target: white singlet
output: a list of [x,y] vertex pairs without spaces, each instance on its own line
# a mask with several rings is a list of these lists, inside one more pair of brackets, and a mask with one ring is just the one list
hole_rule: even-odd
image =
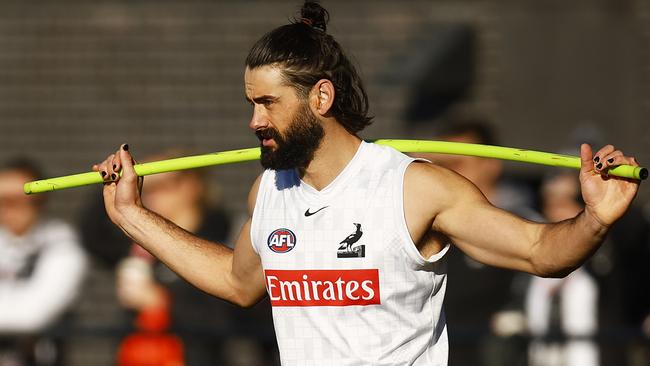
[[388,147],[362,142],[355,156],[333,182],[319,192],[302,181],[294,170],[277,171],[267,170],[262,177],[252,220],[251,235],[254,250],[261,256],[267,290],[273,309],[273,317],[282,365],[446,365],[448,349],[445,318],[442,309],[446,283],[446,267],[443,258],[449,247],[427,259],[422,257],[413,242],[407,229],[403,207],[403,179],[406,168],[414,160]]

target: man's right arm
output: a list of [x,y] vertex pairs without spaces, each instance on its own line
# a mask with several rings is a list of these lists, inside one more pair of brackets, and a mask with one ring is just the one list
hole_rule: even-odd
[[[104,199],[107,212],[111,220],[129,236],[182,277],[205,292],[241,306],[250,306],[258,302],[264,295],[265,289],[260,257],[253,251],[250,234],[251,217],[259,184],[259,177],[252,188],[248,198],[249,218],[242,228],[234,249],[199,238],[142,206],[139,196],[138,178],[133,169],[133,161],[129,153],[123,146],[115,154],[110,156],[101,164],[94,166],[95,171],[105,172]],[[122,178],[117,172],[123,171]]]

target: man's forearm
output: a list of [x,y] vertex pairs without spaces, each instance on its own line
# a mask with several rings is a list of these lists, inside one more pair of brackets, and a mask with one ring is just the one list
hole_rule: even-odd
[[608,227],[599,222],[595,216],[590,215],[587,211],[583,211],[574,218],[555,223],[541,225],[537,240],[533,248],[531,260],[537,273],[542,276],[555,277],[561,277],[565,276],[583,264],[585,260],[597,250],[608,232]]
[[159,259],[175,272],[200,289],[228,301],[237,303],[237,291],[232,282],[231,272],[233,251],[229,248],[197,237],[157,214],[143,207],[135,207],[124,213],[124,219],[120,221],[119,226],[128,236]]

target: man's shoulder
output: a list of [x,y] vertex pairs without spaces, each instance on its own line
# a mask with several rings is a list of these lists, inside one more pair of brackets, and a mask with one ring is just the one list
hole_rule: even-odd
[[380,145],[369,142],[364,142],[363,157],[364,165],[368,166],[372,166],[380,168],[392,168],[413,160],[415,159],[389,146]]
[[447,182],[451,183],[460,176],[456,173],[444,167],[428,161],[420,159],[414,159],[407,169],[405,179],[413,179],[422,183],[437,184],[443,184]]
[[405,193],[417,198],[421,204],[426,205],[444,206],[455,201],[467,193],[476,189],[469,181],[457,173],[444,167],[438,165],[427,161],[416,160],[407,167],[404,177],[404,187]]

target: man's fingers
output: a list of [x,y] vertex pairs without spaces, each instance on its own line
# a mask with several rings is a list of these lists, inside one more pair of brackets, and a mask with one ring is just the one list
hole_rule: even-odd
[[606,171],[608,168],[623,164],[622,160],[624,158],[623,154],[620,150],[616,150],[608,155],[602,157],[602,159],[600,163],[596,165],[597,171]]
[[119,173],[122,167],[120,151],[121,147],[120,149],[118,149],[114,155],[114,158],[112,162],[112,167],[113,171],[117,174],[117,178],[119,179]]
[[592,159],[592,149],[590,145],[588,144],[582,144],[581,147],[580,151],[581,161],[581,173],[591,172],[594,168],[594,162]]
[[113,167],[114,163],[113,162],[115,158],[115,154],[110,154],[105,163],[105,170],[107,174],[104,178],[105,181],[115,181],[119,178],[119,174],[114,171]]
[[[597,173],[607,176],[609,169],[622,165],[627,165],[638,166],[638,163],[634,157],[625,156],[623,152],[611,145],[607,145],[594,154],[592,165],[593,163],[593,170]],[[584,165],[584,157],[581,156],[582,158]]]
[[103,191],[103,195],[105,202],[112,202],[112,198],[113,198],[115,194],[116,186],[117,185],[112,182],[108,181],[104,183]]
[[131,179],[138,177],[136,173],[133,166],[135,161],[128,150],[129,148],[128,144],[123,144],[120,148],[119,153],[122,166],[123,173],[123,177]]
[[96,164],[93,166],[93,170],[95,170],[99,172],[103,179],[105,183],[111,181],[111,174],[114,174],[110,166],[112,163],[113,158],[113,154],[111,154],[101,163],[100,164]]
[[626,156],[622,155],[612,157],[607,160],[608,164],[606,168],[612,168],[621,165],[639,166],[639,165],[635,158]]
[[117,182],[120,178],[120,172],[125,166],[128,167],[129,174],[135,177],[136,175],[133,166],[135,162],[129,153],[127,144],[122,144],[115,154],[109,155],[102,163],[92,165],[92,170],[99,172],[105,183]]
[[603,162],[604,157],[605,157],[610,154],[615,150],[614,146],[610,144],[603,147],[594,154],[593,159],[595,165],[597,169],[601,168],[598,168],[598,164]]

